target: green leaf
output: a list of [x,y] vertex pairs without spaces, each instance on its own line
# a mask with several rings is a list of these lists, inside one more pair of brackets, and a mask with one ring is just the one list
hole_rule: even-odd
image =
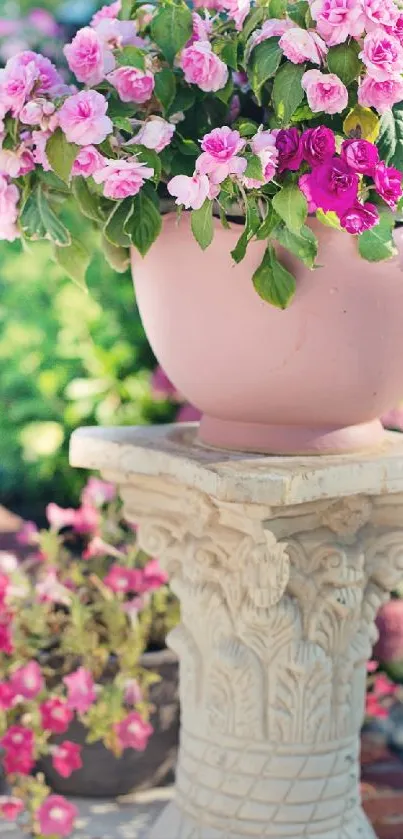
[[255,272],[252,279],[255,288],[260,297],[280,309],[285,309],[289,304],[295,293],[296,285],[295,278],[284,267],[278,260],[273,248],[269,246],[266,251],[261,264]]
[[287,10],[288,3],[287,0],[270,0],[269,7],[270,17],[279,19],[284,17]]
[[104,255],[108,263],[112,268],[112,269],[118,273],[124,273],[128,268],[130,264],[130,251],[126,248],[117,246],[113,244],[105,237],[102,237],[102,247]]
[[168,68],[163,68],[154,76],[155,84],[154,94],[163,107],[164,111],[168,110],[174,100],[176,91],[176,79],[174,73]]
[[305,121],[309,121],[313,119],[317,119],[317,114],[313,112],[310,108],[308,104],[301,104],[295,111],[292,115],[291,120],[292,123],[300,123]]
[[273,37],[261,43],[256,46],[253,51],[249,62],[248,75],[253,91],[259,96],[262,85],[270,78],[274,76],[280,64],[283,53],[279,46],[279,38]]
[[324,212],[320,207],[316,212],[316,216],[319,221],[326,226],[336,229],[340,231],[342,230],[338,216],[333,212]]
[[179,150],[183,154],[187,156],[196,157],[200,154],[200,147],[193,140],[185,138],[177,132],[174,134],[175,140],[175,145]]
[[118,129],[126,132],[131,134],[132,130],[132,123],[128,117],[123,117],[119,116],[113,118],[113,123]]
[[177,91],[176,95],[172,103],[169,107],[167,115],[170,116],[177,113],[185,112],[190,109],[194,105],[196,98],[196,91],[189,87],[179,87]]
[[137,47],[133,46],[128,46],[120,50],[115,52],[116,63],[120,66],[131,66],[144,71],[146,67],[145,62],[145,52]]
[[213,217],[212,213],[213,209],[213,202],[207,198],[200,209],[191,211],[191,228],[194,236],[203,251],[210,245],[213,239],[214,233]]
[[124,230],[128,235],[132,243],[143,257],[145,255],[158,236],[161,230],[162,224],[160,213],[158,206],[158,197],[149,190],[143,187],[140,191],[132,200],[133,209],[124,226]]
[[265,18],[265,9],[261,6],[252,9],[251,13],[247,17],[243,26],[241,34],[245,42],[246,42],[254,30],[260,26],[263,22]]
[[126,151],[137,156],[141,162],[152,168],[154,172],[152,179],[157,182],[160,180],[162,166],[159,156],[156,151],[148,148],[140,144],[134,144],[125,146]]
[[309,4],[304,0],[298,0],[298,2],[288,5],[288,15],[291,20],[295,23],[302,28],[306,29],[306,18],[309,11]]
[[69,277],[74,281],[82,288],[86,289],[86,272],[89,266],[91,258],[87,250],[80,241],[73,239],[70,245],[63,247],[55,247],[55,258],[57,262]]
[[71,243],[71,236],[68,230],[56,215],[52,209],[44,195],[41,184],[38,184],[37,188],[30,193],[23,207],[20,219],[21,230],[26,238],[30,240],[46,239],[61,247],[68,247]]
[[242,261],[246,253],[247,247],[249,243],[253,238],[261,223],[260,217],[256,200],[252,198],[249,198],[246,208],[246,219],[244,229],[234,249],[231,251],[231,255],[235,262],[238,263]]
[[386,111],[381,118],[380,132],[377,145],[382,159],[389,165],[393,166],[403,172],[403,103],[400,103],[391,110]]
[[244,174],[245,177],[262,182],[264,181],[264,177],[261,160],[257,155],[250,153],[245,153],[244,157],[247,161],[247,165]]
[[287,250],[294,254],[309,268],[313,268],[316,261],[318,250],[318,243],[316,237],[310,228],[306,226],[302,227],[298,235],[294,234],[286,227],[282,225],[275,227],[272,233],[273,237]]
[[233,124],[234,129],[238,130],[241,136],[246,138],[254,136],[258,130],[258,125],[257,123],[247,119],[239,119]]
[[279,70],[275,77],[272,96],[276,117],[284,125],[289,124],[291,118],[302,101],[304,97],[304,91],[301,83],[306,67],[305,65],[297,65],[287,61]]
[[327,57],[327,62],[330,72],[336,74],[346,86],[350,85],[354,80],[358,78],[362,70],[363,65],[358,56],[360,51],[360,46],[355,40],[350,41],[330,48]]
[[218,44],[219,48],[219,54],[221,58],[227,66],[236,71],[238,67],[237,50],[238,45],[235,39],[231,38],[231,40],[226,40]]
[[229,104],[228,103],[233,93],[234,89],[234,83],[230,74],[225,86],[217,91],[215,93],[215,97],[225,104]]
[[278,224],[280,220],[278,215],[274,209],[271,201],[267,206],[267,212],[266,216],[261,223],[256,233],[256,239],[261,240],[268,239],[271,235],[273,231]]
[[99,197],[91,192],[86,180],[82,176],[73,178],[72,183],[72,189],[73,195],[79,206],[81,212],[86,218],[99,223],[104,221],[104,216],[99,205]]
[[112,121],[120,117],[125,118],[125,117],[129,118],[134,116],[136,107],[135,103],[125,103],[120,100],[112,94],[108,101],[108,115]]
[[297,185],[289,185],[281,189],[273,198],[273,207],[289,229],[294,233],[298,234],[307,217],[308,211],[307,202],[305,197]]
[[124,228],[133,210],[133,200],[129,197],[118,203],[113,209],[107,220],[104,230],[104,236],[113,246],[120,248],[128,248],[131,243],[130,237],[125,233]]
[[67,142],[66,137],[59,127],[50,137],[46,145],[46,154],[53,170],[65,183],[69,183],[72,166],[80,149],[77,145]]
[[380,221],[378,225],[360,235],[358,239],[359,247],[360,256],[370,262],[377,262],[389,259],[395,255],[397,251],[393,239],[393,232],[395,221],[393,213],[389,211],[380,212]]
[[176,55],[185,45],[192,35],[192,14],[189,8],[183,3],[170,2],[161,4],[156,14],[153,18],[151,26],[151,35],[153,40],[161,50],[168,62],[172,64]]

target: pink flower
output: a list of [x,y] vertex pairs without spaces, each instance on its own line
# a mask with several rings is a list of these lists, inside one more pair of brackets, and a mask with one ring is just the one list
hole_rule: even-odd
[[294,64],[301,64],[307,61],[320,65],[323,61],[328,51],[326,45],[320,36],[313,30],[307,31],[298,27],[293,27],[285,32],[280,39],[279,46],[283,51],[285,56]]
[[82,666],[76,671],[63,679],[63,680],[68,689],[68,696],[67,703],[69,708],[83,714],[87,712],[96,699],[95,687],[91,673]]
[[31,9],[27,17],[28,23],[43,35],[50,38],[56,38],[60,33],[60,29],[55,19],[51,13],[43,8],[38,7]]
[[192,42],[195,40],[208,40],[213,28],[213,24],[208,14],[204,19],[199,13],[194,12],[192,16],[193,26],[193,35]]
[[0,684],[0,710],[9,710],[13,706],[15,697],[14,691],[10,683],[4,682]]
[[379,153],[377,147],[373,144],[365,140],[357,139],[349,139],[343,142],[341,156],[355,173],[372,176],[379,161]]
[[83,764],[81,757],[82,746],[67,740],[56,746],[53,752],[52,760],[53,766],[62,778],[69,778],[73,772],[81,768]]
[[57,734],[62,734],[66,732],[73,718],[73,713],[65,701],[58,697],[50,698],[40,705],[40,710],[42,725],[45,730]]
[[138,577],[133,570],[117,564],[114,564],[104,579],[104,584],[114,592],[117,594],[120,593],[125,594],[137,590],[138,582]]
[[356,203],[359,180],[357,175],[353,173],[344,160],[335,157],[318,166],[314,167],[310,174],[302,177],[299,182],[301,189],[304,193],[309,203],[317,208],[321,208],[325,212],[334,212],[341,216]]
[[32,152],[23,145],[21,145],[17,150],[0,149],[0,170],[3,175],[7,175],[13,178],[17,178],[27,174],[35,168],[35,162],[33,158]]
[[51,131],[38,131],[32,131],[32,139],[34,147],[33,156],[35,161],[39,166],[40,164],[45,171],[51,171],[51,166],[46,154],[46,147],[48,139],[51,135]]
[[220,10],[226,11],[230,17],[234,20],[236,28],[238,31],[242,30],[245,19],[249,13],[251,5],[250,0],[220,0]]
[[25,808],[24,802],[22,800],[12,796],[0,796],[0,815],[5,819],[9,821],[15,821]]
[[276,137],[275,132],[259,130],[255,136],[251,139],[251,146],[253,153],[257,155],[261,161],[263,176],[263,181],[244,177],[243,182],[248,189],[257,188],[264,183],[268,183],[275,175],[278,163],[279,154],[276,145]]
[[334,156],[336,151],[336,146],[334,133],[327,127],[321,125],[313,129],[308,129],[302,134],[303,156],[308,163],[312,167],[320,165]]
[[372,203],[361,204],[357,202],[354,206],[345,212],[340,219],[341,226],[349,233],[355,235],[360,235],[366,230],[370,229],[379,224],[379,215],[376,207]]
[[399,41],[403,46],[403,13],[400,12],[394,24],[392,29],[389,29],[389,34],[393,34]]
[[92,176],[96,171],[104,166],[105,159],[92,144],[81,148],[73,164],[71,174],[73,177],[80,176],[87,178]]
[[31,63],[27,66],[21,63],[17,63],[13,60],[8,62],[5,69],[0,70],[0,102],[6,112],[11,110],[12,116],[18,117],[19,113],[29,97],[33,89],[38,76],[35,65]]
[[307,94],[308,103],[312,111],[316,113],[321,112],[328,114],[333,114],[340,113],[346,109],[348,104],[348,92],[346,87],[336,74],[322,73],[317,70],[309,70],[304,75],[302,79],[302,86]]
[[210,184],[206,175],[195,174],[192,178],[184,175],[177,175],[168,182],[167,187],[169,194],[175,197],[177,205],[182,205],[187,209],[200,209],[204,202],[209,196],[210,190]]
[[14,671],[11,675],[10,683],[15,695],[31,701],[44,689],[44,681],[40,667],[36,661],[31,661]]
[[35,814],[39,824],[41,834],[44,836],[50,836],[65,837],[70,835],[73,830],[74,823],[78,815],[77,808],[63,797],[58,795],[50,794],[40,806]]
[[5,603],[10,587],[10,579],[6,574],[0,573],[0,607],[3,607]]
[[23,107],[19,115],[20,121],[26,125],[35,126],[40,126],[45,129],[48,127],[51,118],[55,112],[55,105],[47,100],[43,98],[38,97],[27,102]]
[[314,0],[310,4],[310,10],[313,18],[317,23],[317,30],[319,34],[326,42],[330,47],[345,42],[350,37],[358,37],[363,33],[365,22],[361,0]]
[[58,531],[66,527],[73,526],[76,512],[73,508],[61,508],[56,503],[52,502],[46,506],[46,513],[47,519],[51,528]]
[[113,57],[110,53],[104,51],[103,45],[96,31],[90,27],[85,27],[78,31],[71,43],[64,46],[64,52],[70,69],[74,74],[78,80],[88,85],[97,85],[105,78],[106,72],[110,72],[113,68],[115,63]]
[[153,732],[152,726],[143,720],[141,716],[136,712],[130,712],[122,722],[114,725],[114,729],[117,735],[120,745],[122,749],[132,748],[138,751],[145,751],[150,737]]
[[17,724],[11,726],[6,732],[0,740],[0,746],[4,749],[5,755],[3,759],[3,763],[6,774],[12,774],[16,773],[29,775],[34,765],[34,734],[32,730]]
[[27,50],[20,53],[9,60],[6,67],[11,73],[17,69],[24,67],[35,76],[35,95],[50,94],[55,95],[61,90],[66,89],[63,80],[53,63],[42,54]]
[[368,33],[374,29],[383,27],[387,28],[391,27],[393,28],[397,21],[399,14],[398,8],[392,0],[363,0],[365,20],[365,28]]
[[84,90],[66,99],[59,112],[60,126],[68,141],[83,146],[101,143],[112,132],[113,126],[111,120],[106,116],[108,104],[105,98],[95,90]]
[[44,603],[49,603],[60,604],[68,606],[71,602],[71,594],[65,586],[61,584],[58,578],[56,569],[48,567],[45,573],[40,579],[36,586],[36,592],[39,602]]
[[18,217],[18,212],[19,190],[14,184],[10,184],[7,178],[0,174],[0,240],[14,241],[20,234],[16,224]]
[[214,129],[209,133],[205,135],[201,143],[202,150],[218,161],[221,162],[226,162],[233,158],[236,154],[244,148],[246,142],[241,137],[239,132],[228,127],[224,127]]
[[168,583],[168,576],[165,571],[162,570],[157,559],[151,559],[142,570],[141,581],[136,590],[141,593],[144,593],[157,590]]
[[91,26],[95,26],[103,20],[108,19],[115,19],[119,14],[121,10],[121,0],[116,0],[108,5],[104,5],[99,11],[95,13],[91,20]]
[[155,83],[153,74],[149,70],[143,71],[134,67],[119,67],[108,75],[108,80],[116,89],[120,98],[124,102],[133,102],[139,104],[147,102],[151,97],[154,89]]
[[81,498],[83,506],[101,507],[108,503],[111,503],[116,497],[116,488],[114,484],[102,480],[92,475],[88,480],[86,485],[82,493]]
[[105,56],[110,70],[114,69],[116,63],[111,51],[129,45],[133,45],[143,49],[147,46],[145,41],[137,35],[137,27],[135,21],[111,19],[104,19],[95,26],[95,30],[99,38],[105,49]]
[[[75,532],[82,535],[94,534],[98,529],[100,524],[100,518],[99,513],[92,505],[84,504],[75,511],[73,526]],[[94,173],[94,179],[96,174]]]
[[136,679],[132,679],[127,681],[125,685],[124,696],[124,700],[127,705],[135,706],[136,705],[143,701],[142,693],[139,685]]
[[14,647],[12,638],[11,629],[9,624],[0,622],[0,652],[1,652],[7,655],[11,655],[13,651]]
[[259,44],[272,37],[280,37],[288,30],[292,28],[297,28],[293,21],[286,19],[278,19],[272,18],[264,22],[261,28],[254,31],[247,43],[245,55],[247,61],[253,49]]
[[279,155],[279,171],[280,173],[286,170],[296,171],[300,168],[303,157],[303,148],[301,140],[301,136],[297,128],[281,129],[276,134],[276,145]]
[[358,91],[358,101],[363,107],[374,108],[381,114],[403,99],[403,79],[399,78],[388,79],[387,81],[378,81],[367,75],[363,80]]
[[214,92],[225,87],[228,79],[228,69],[224,63],[213,51],[211,45],[208,41],[198,41],[183,50],[180,57],[180,66],[183,71],[186,82],[196,85],[205,92]]
[[377,81],[382,82],[399,77],[403,70],[403,48],[398,39],[392,35],[387,34],[383,29],[377,29],[367,35],[364,40],[364,45],[360,57],[367,68],[368,75]]
[[376,168],[374,178],[375,186],[378,193],[394,212],[397,208],[398,203],[402,195],[402,182],[403,176],[401,172],[393,167],[387,167],[384,162],[380,162]]
[[105,166],[101,169],[94,173],[94,180],[98,183],[104,183],[103,196],[117,200],[136,195],[140,190],[146,179],[150,178],[154,175],[154,170],[139,161],[134,154],[130,160],[107,160]]
[[142,126],[132,142],[143,145],[148,148],[154,150],[159,153],[167,146],[169,145],[175,132],[175,126],[158,116],[151,116]]
[[16,536],[16,540],[19,545],[26,546],[33,545],[37,543],[38,530],[37,526],[34,522],[30,521],[25,521]]

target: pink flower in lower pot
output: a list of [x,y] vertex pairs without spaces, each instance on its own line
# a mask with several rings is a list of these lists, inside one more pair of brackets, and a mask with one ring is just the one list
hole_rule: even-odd
[[81,768],[82,766],[81,752],[82,748],[79,744],[66,740],[55,747],[52,759],[53,765],[57,772],[64,778],[68,778],[75,771]]
[[82,666],[78,670],[63,679],[68,689],[68,707],[81,713],[86,713],[96,699],[95,686],[91,673]]
[[45,730],[57,734],[62,734],[66,732],[73,718],[73,712],[68,706],[65,700],[58,697],[54,697],[47,700],[40,706],[40,710],[42,725]]
[[56,795],[49,795],[37,810],[36,815],[42,836],[57,836],[64,837],[69,836],[73,829],[75,820],[78,814],[77,808],[62,796]]
[[153,732],[153,728],[149,723],[145,722],[137,712],[130,712],[123,721],[115,725],[114,728],[118,738],[120,746],[124,749],[128,748],[132,748],[138,751],[145,751],[150,737]]
[[18,817],[24,810],[24,802],[21,800],[13,796],[2,796],[0,799],[0,816],[1,816],[8,821],[15,821]]
[[11,676],[11,686],[15,695],[31,701],[44,689],[44,681],[40,667],[36,661],[31,661],[16,670]]
[[12,774],[17,773],[27,775],[31,772],[34,765],[34,735],[32,730],[22,725],[12,725],[6,732],[0,740],[0,745],[4,750],[5,754],[3,763],[6,774]]

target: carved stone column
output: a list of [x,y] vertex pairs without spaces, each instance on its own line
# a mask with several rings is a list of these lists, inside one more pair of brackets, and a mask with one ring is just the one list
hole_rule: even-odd
[[182,607],[182,623],[170,634],[169,643],[181,659],[182,732],[175,798],[151,832],[151,839],[372,839],[376,837],[361,807],[359,784],[359,734],[364,714],[366,663],[376,636],[374,620],[378,609],[403,577],[403,444],[400,436],[391,434],[383,450],[363,457],[347,456],[290,458],[245,456],[204,449],[195,442],[193,427],[170,427],[150,429],[83,429],[72,438],[72,465],[100,469],[106,479],[118,482],[128,518],[138,523],[140,547],[163,562]]

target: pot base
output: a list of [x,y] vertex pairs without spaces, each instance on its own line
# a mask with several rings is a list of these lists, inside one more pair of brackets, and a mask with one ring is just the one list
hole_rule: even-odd
[[315,427],[270,425],[222,420],[203,414],[198,435],[200,442],[212,447],[235,451],[279,455],[309,455],[353,453],[373,448],[382,444],[385,433],[380,420],[374,420],[369,422],[342,428],[332,427]]

